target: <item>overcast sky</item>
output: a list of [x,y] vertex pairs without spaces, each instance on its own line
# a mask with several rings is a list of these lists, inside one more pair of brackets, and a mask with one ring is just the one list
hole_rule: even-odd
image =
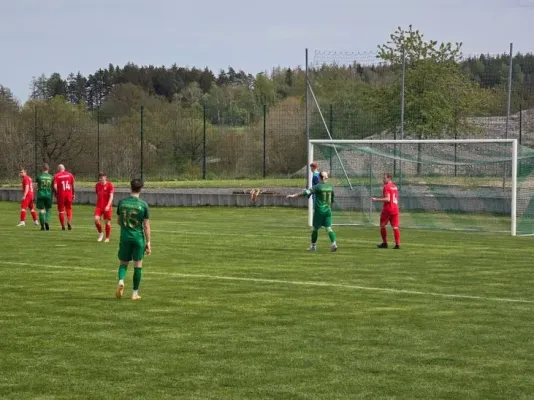
[[422,31],[427,39],[442,41],[463,41],[465,53],[507,53],[510,41],[514,43],[514,52],[534,52],[534,0],[269,0],[260,2],[251,0],[196,1],[166,0],[0,0],[0,84],[9,87],[20,101],[25,101],[29,94],[29,84],[33,76],[58,72],[65,78],[71,72],[79,71],[86,76],[111,63],[122,66],[129,61],[142,65],[173,65],[208,67],[216,73],[222,68],[233,67],[253,74],[270,69],[274,66],[293,67],[304,64],[304,49],[309,47],[311,59],[315,50],[346,51],[374,51],[377,45],[386,42],[397,26],[407,27],[411,24]]

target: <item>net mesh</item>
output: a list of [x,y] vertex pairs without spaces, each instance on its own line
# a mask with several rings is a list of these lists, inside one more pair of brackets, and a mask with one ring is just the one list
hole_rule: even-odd
[[[334,223],[339,224],[378,225],[381,203],[371,202],[371,197],[382,197],[382,176],[387,172],[392,173],[399,191],[402,226],[429,229],[446,229],[471,231],[510,232],[512,203],[512,143],[507,142],[431,143],[355,143],[341,143],[313,144],[314,159],[318,161],[321,169],[330,171],[330,178],[335,187],[336,201]],[[534,234],[534,149],[518,145],[517,182],[517,234]]]

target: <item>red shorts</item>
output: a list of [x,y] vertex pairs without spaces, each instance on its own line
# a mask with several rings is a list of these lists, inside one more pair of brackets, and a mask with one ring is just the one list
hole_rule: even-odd
[[393,215],[386,213],[382,213],[380,217],[380,226],[385,226],[389,223],[390,223],[392,227],[398,227],[399,225],[399,214],[393,214]]
[[111,220],[112,218],[112,208],[110,207],[111,208],[107,211],[105,211],[105,207],[96,207],[94,212],[94,216],[97,217],[102,217],[106,220]]
[[33,193],[28,193],[25,198],[21,201],[21,209],[25,209],[27,208],[34,209],[34,205],[33,198],[34,200]]
[[72,209],[72,197],[68,196],[70,197],[58,197],[57,200],[57,208],[59,212],[65,212],[63,211]]

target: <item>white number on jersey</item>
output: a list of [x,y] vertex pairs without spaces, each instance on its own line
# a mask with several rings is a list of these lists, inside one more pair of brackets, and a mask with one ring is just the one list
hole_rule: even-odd
[[62,181],[62,186],[64,191],[71,190],[71,186],[69,182],[67,181]]

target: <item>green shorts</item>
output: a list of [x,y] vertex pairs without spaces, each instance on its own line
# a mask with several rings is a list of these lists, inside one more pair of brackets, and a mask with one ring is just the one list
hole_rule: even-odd
[[322,213],[315,211],[313,215],[313,225],[314,229],[321,229],[319,228],[324,227],[326,228],[331,227],[332,223],[332,219],[331,212],[326,213]]
[[145,245],[144,241],[120,241],[118,253],[118,257],[120,261],[142,261],[144,257],[145,251]]
[[40,210],[44,209],[48,210],[52,208],[52,197],[37,197],[36,206],[36,208]]

